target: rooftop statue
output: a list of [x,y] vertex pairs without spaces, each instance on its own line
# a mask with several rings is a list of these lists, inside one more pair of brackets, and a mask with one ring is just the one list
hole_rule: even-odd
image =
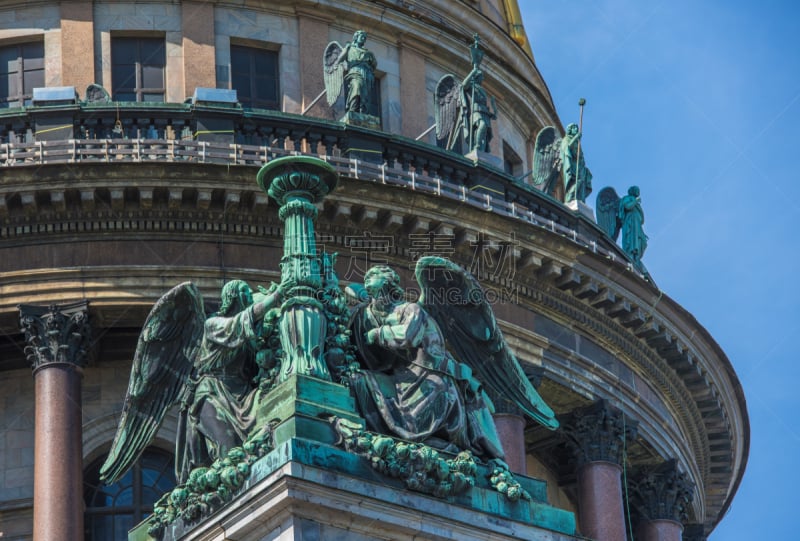
[[491,120],[495,119],[497,111],[494,96],[490,98],[482,86],[484,73],[479,67],[484,54],[480,47],[479,37],[476,33],[471,49],[472,69],[460,84],[453,74],[446,74],[439,80],[435,91],[436,135],[438,140],[446,140],[446,149],[453,150],[461,137],[465,154],[473,151],[490,152],[489,144],[492,138]]
[[346,102],[345,111],[349,113],[358,113],[369,114],[373,99],[374,70],[378,66],[374,54],[364,47],[367,36],[366,31],[359,30],[354,33],[352,42],[347,42],[343,47],[336,41],[330,42],[325,49],[323,60],[325,88],[328,104],[332,105],[338,100],[343,88],[346,89]]
[[367,300],[356,307],[351,318],[352,335],[360,368],[351,374],[351,384],[362,414],[370,430],[454,452],[467,450],[484,459],[501,459],[505,456],[491,416],[493,407],[484,386],[516,403],[527,414],[549,429],[559,426],[552,411],[529,382],[505,341],[481,287],[472,275],[448,260],[436,257],[422,257],[417,264],[415,274],[422,293],[418,302],[405,302],[398,274],[387,266],[375,266],[366,273],[364,287]]
[[534,154],[534,160],[533,181],[535,186],[552,196],[562,199],[565,204],[575,200],[584,202],[592,190],[591,182],[592,176],[585,164],[583,156],[579,151],[579,144],[582,134],[577,124],[572,123],[567,126],[567,131],[564,137],[560,137],[554,126],[548,126],[542,129],[537,136]]
[[241,446],[254,429],[255,417],[252,413],[258,389],[254,379],[260,369],[255,359],[259,344],[267,344],[263,321],[268,311],[276,307],[282,297],[282,290],[277,287],[267,294],[258,293],[256,302],[249,286],[241,280],[234,280],[223,285],[220,310],[206,318],[201,294],[193,283],[186,282],[170,290],[155,304],[145,322],[138,341],[121,419],[110,453],[101,470],[101,478],[108,484],[115,482],[129,469],[152,440],[170,408],[180,403],[179,428],[176,444],[176,478],[184,483],[193,469],[224,457],[234,447]]
[[616,241],[621,230],[622,234],[622,248],[632,261],[635,268],[644,274],[648,274],[642,262],[643,255],[647,247],[648,238],[643,229],[644,215],[641,203],[640,190],[638,186],[631,186],[625,196],[620,198],[612,187],[607,187],[600,191],[597,197],[597,223],[612,239]]

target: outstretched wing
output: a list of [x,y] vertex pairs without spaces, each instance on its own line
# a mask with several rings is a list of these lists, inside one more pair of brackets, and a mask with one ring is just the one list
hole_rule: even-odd
[[341,93],[343,87],[344,73],[344,64],[338,61],[343,49],[338,42],[332,41],[326,47],[323,56],[323,72],[327,101],[329,105],[333,105],[338,99]]
[[130,468],[153,438],[164,419],[169,408],[181,398],[187,380],[193,367],[194,359],[201,341],[205,318],[202,297],[195,285],[189,281],[173,288],[157,301],[147,318],[139,337],[122,414],[111,449],[99,475],[108,484],[114,483]]
[[547,193],[551,193],[553,187],[558,183],[553,181],[557,179],[561,166],[560,152],[561,140],[556,129],[552,126],[546,126],[537,135],[534,153],[534,171],[532,176],[534,185],[538,187]]
[[605,233],[615,241],[617,240],[620,230],[620,221],[618,213],[620,198],[613,187],[606,187],[599,192],[596,199],[596,219],[597,223]]
[[467,271],[450,261],[441,257],[426,256],[419,259],[415,269],[416,278],[421,288],[420,303],[438,322],[450,348],[459,360],[470,366],[479,381],[490,390],[516,404],[529,416],[549,429],[556,429],[559,425],[551,408],[545,403],[524,373],[518,361],[507,345],[483,290],[475,278]]
[[437,140],[451,139],[451,134],[453,134],[460,110],[459,98],[460,90],[460,84],[453,75],[447,74],[440,78],[436,86],[434,99],[435,111],[436,133]]

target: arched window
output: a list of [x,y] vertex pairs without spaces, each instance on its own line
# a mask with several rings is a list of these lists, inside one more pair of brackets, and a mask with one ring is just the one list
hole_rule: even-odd
[[108,487],[99,480],[99,471],[107,455],[104,455],[93,462],[84,473],[85,529],[85,541],[126,541],[130,529],[152,513],[154,503],[164,494],[175,487],[174,460],[171,454],[156,448],[148,448],[133,467],[117,482]]

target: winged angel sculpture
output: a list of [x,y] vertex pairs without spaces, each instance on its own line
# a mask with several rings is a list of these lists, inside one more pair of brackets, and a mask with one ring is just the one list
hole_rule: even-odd
[[644,215],[641,203],[640,190],[638,186],[631,186],[625,196],[620,199],[613,187],[607,187],[598,192],[596,216],[598,224],[615,242],[622,231],[622,247],[625,252],[632,260],[636,268],[644,274],[648,274],[642,262],[642,258],[647,247],[648,238],[643,229]]
[[256,361],[258,345],[270,334],[262,323],[267,313],[280,302],[283,294],[281,288],[273,287],[271,291],[256,293],[256,301],[249,286],[241,280],[234,280],[223,285],[220,310],[206,318],[201,294],[193,283],[185,282],[168,291],[153,307],[145,322],[138,341],[121,419],[108,457],[101,470],[101,478],[108,484],[115,482],[129,469],[152,440],[172,406],[181,404],[176,448],[176,478],[183,483],[195,467],[208,465],[242,443],[257,430],[253,410],[259,390],[253,381],[260,368]]
[[[338,338],[325,346],[329,371],[350,386],[369,430],[452,452],[470,451],[480,459],[504,459],[504,453],[491,415],[494,409],[485,388],[508,399],[545,427],[555,429],[559,422],[531,384],[504,339],[484,292],[473,276],[447,259],[422,257],[415,268],[422,294],[418,302],[405,302],[397,273],[388,266],[375,266],[367,272],[359,303],[349,314],[332,267],[335,258],[324,257],[327,297],[341,300],[342,317],[327,322],[346,331],[335,336],[350,340],[349,355],[337,354]],[[207,467],[271,427],[258,425],[257,406],[270,388],[259,375],[280,372],[279,304],[284,298],[283,285],[253,294],[247,283],[236,279],[223,286],[220,310],[206,318],[201,294],[190,281],[173,288],[156,303],[145,322],[139,338],[119,428],[100,476],[108,483],[116,482],[133,464],[152,440],[171,406],[180,405],[176,453],[176,475],[180,484],[188,481],[194,469]]]
[[583,202],[592,190],[591,182],[592,174],[586,166],[582,152],[578,152],[578,144],[582,135],[577,124],[572,123],[567,126],[566,134],[561,138],[553,125],[542,129],[537,136],[534,155],[533,181],[535,186],[552,196],[562,200],[566,203],[576,200]]
[[367,35],[363,30],[359,30],[354,33],[352,42],[347,42],[343,48],[337,41],[329,42],[323,56],[324,80],[328,104],[333,105],[338,99],[344,87],[346,90],[346,112],[361,113],[369,114],[373,97],[374,71],[377,66],[377,62],[374,54],[364,47]]
[[404,302],[398,274],[388,266],[375,266],[366,273],[364,288],[368,300],[355,307],[351,319],[352,338],[355,342],[360,369],[351,374],[351,384],[359,407],[369,429],[449,451],[468,450],[485,459],[504,459],[504,453],[491,415],[493,408],[484,386],[516,403],[525,413],[549,429],[559,427],[553,411],[542,399],[526,377],[518,361],[507,345],[481,287],[472,275],[449,260],[437,257],[423,257],[417,263],[415,273],[421,292],[418,302]]
[[479,38],[476,33],[471,50],[472,64],[473,68],[463,81],[459,82],[452,74],[445,74],[437,83],[434,99],[435,105],[436,136],[438,140],[446,140],[446,149],[453,150],[461,137],[466,153],[474,151],[490,152],[489,144],[492,138],[491,120],[497,118],[497,107],[493,96],[490,98],[482,85],[484,73],[479,67],[484,53],[479,47]]

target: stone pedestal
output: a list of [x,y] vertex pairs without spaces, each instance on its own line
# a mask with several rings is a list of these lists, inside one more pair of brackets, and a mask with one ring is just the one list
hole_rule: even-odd
[[[231,500],[211,513],[191,522],[178,518],[164,528],[163,540],[192,539],[234,539],[238,541],[290,540],[294,541],[341,540],[365,541],[418,539],[471,541],[484,540],[576,541],[574,514],[548,506],[546,482],[522,476],[515,476],[521,487],[530,494],[531,500],[512,501],[490,485],[491,467],[476,464],[475,485],[448,497],[437,497],[407,488],[404,479],[383,474],[373,467],[374,460],[346,450],[339,446],[340,435],[331,421],[333,416],[363,426],[348,388],[338,384],[304,376],[295,376],[275,387],[263,400],[258,413],[260,422],[274,422],[274,449],[251,465],[249,476]],[[129,541],[151,541],[148,531],[149,523],[145,521],[131,531]]]
[[476,163],[483,163],[484,165],[488,165],[496,169],[503,170],[503,164],[502,159],[492,154],[482,151],[474,150],[464,155],[466,158],[471,160]]
[[24,305],[20,307],[20,323],[26,339],[25,353],[32,364],[35,383],[34,496],[33,541],[78,541],[83,539],[82,420],[81,399],[82,368],[85,364],[89,339],[89,330],[86,301],[68,305],[44,307]]
[[566,206],[577,213],[582,215],[593,222],[596,222],[593,208],[582,201],[574,200],[567,203]]

